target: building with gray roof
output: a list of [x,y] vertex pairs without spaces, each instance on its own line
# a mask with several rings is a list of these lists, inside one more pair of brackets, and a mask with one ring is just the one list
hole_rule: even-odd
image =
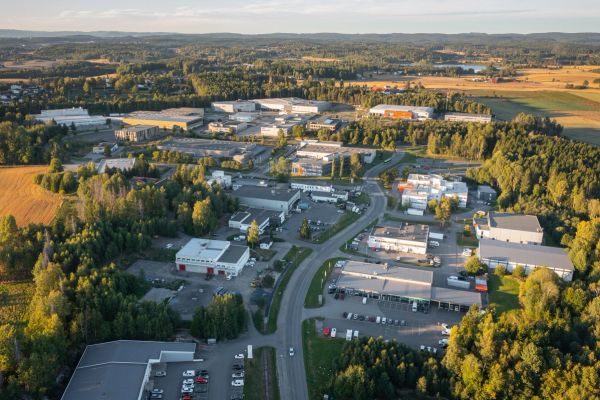
[[528,275],[537,267],[547,267],[552,270],[565,281],[571,281],[573,277],[574,267],[565,250],[561,248],[537,245],[516,243],[483,238],[479,242],[479,259],[491,269],[495,269],[497,266],[501,265],[505,267],[507,271],[512,272],[517,265],[522,265],[525,269],[525,274]]
[[392,251],[405,253],[426,254],[429,235],[429,225],[401,223],[399,226],[374,226],[369,235],[368,242],[368,246],[373,249],[382,249],[388,251]]
[[97,168],[98,173],[105,173],[109,169],[115,169],[121,171],[127,171],[133,169],[135,165],[136,159],[134,158],[117,158],[113,159],[103,159],[98,163]]
[[196,347],[196,343],[163,342],[122,340],[117,341],[88,345],[83,354],[61,398],[62,400],[101,399],[142,399],[145,394],[145,387],[148,382],[152,366],[158,363],[184,362],[193,360]]
[[179,270],[200,273],[237,276],[240,273],[249,258],[249,248],[246,246],[235,245],[228,241],[193,238],[177,252],[175,262]]
[[476,234],[478,238],[487,238],[515,243],[536,244],[541,244],[543,240],[543,230],[536,216],[510,213],[498,213],[490,211],[487,218],[487,224],[482,224],[476,225]]
[[294,204],[300,200],[300,190],[296,189],[279,189],[256,186],[243,186],[232,192],[232,195],[239,199],[240,203],[249,207],[278,211],[283,211],[288,215]]

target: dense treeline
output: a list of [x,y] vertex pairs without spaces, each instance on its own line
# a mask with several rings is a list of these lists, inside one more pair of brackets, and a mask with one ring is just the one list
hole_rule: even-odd
[[195,311],[191,325],[191,333],[196,337],[203,339],[214,338],[218,340],[229,339],[234,339],[241,333],[246,330],[247,324],[247,314],[241,294],[231,294],[215,295],[208,307],[198,307]]
[[64,77],[72,77],[76,78],[80,77],[113,74],[116,70],[116,66],[109,64],[99,64],[83,61],[78,62],[62,62],[48,68],[32,69],[8,69],[0,70],[0,78],[5,79],[32,79],[41,78]]
[[21,125],[11,122],[0,122],[0,165],[33,164],[48,164],[51,158],[63,156],[64,152],[60,139],[69,132],[66,127],[39,124],[28,126]]

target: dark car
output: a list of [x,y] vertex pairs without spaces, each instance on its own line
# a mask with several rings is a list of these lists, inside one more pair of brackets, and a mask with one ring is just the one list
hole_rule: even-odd
[[365,317],[361,315],[360,315],[358,319],[361,321],[364,321],[365,319]]
[[347,318],[348,313],[347,312],[343,312],[343,318]]

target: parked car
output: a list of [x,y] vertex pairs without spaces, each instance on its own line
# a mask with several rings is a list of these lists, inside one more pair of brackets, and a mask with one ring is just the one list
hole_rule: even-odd
[[430,246],[435,247],[439,247],[440,245],[441,244],[437,241],[434,241],[432,240],[428,242]]
[[343,318],[347,318],[348,313],[347,312],[343,312],[342,316],[343,314]]
[[244,359],[244,354],[242,353],[238,353],[240,354],[237,354],[233,357],[236,359]]
[[150,397],[150,399],[162,399],[163,397],[163,395],[158,393],[152,393]]
[[240,372],[236,372],[232,374],[232,378],[241,379],[239,378],[244,378],[244,372],[242,371]]
[[194,383],[194,379],[185,379],[183,382],[184,385],[189,386],[193,385]]
[[240,379],[236,379],[238,380],[233,380],[231,383],[232,386],[236,387],[240,387],[244,385],[244,381]]
[[195,378],[195,383],[201,384],[205,384],[209,382],[208,381],[207,377],[205,377],[199,376]]
[[203,377],[208,378],[209,374],[208,375],[208,370],[204,369],[198,372],[198,375]]
[[152,394],[163,394],[165,390],[156,388],[151,391]]
[[294,356],[295,352],[294,353],[294,348],[292,347],[289,348],[289,353],[290,357]]
[[183,372],[183,377],[194,377],[195,375],[195,371],[193,370],[187,370]]
[[330,329],[328,327],[324,327],[323,332],[324,336],[327,336],[325,337],[329,336],[330,332]]
[[384,316],[381,321],[382,324],[386,324],[387,320],[386,316],[385,318]]
[[154,376],[157,377],[165,377],[167,375],[166,371],[158,371],[156,372],[155,372]]
[[239,364],[234,364],[232,368],[234,370],[244,370],[244,369],[243,365]]
[[336,328],[332,328],[331,331],[330,337],[331,336],[333,338],[337,337],[336,336],[337,331]]
[[353,314],[353,320],[358,320],[359,316],[358,314]]

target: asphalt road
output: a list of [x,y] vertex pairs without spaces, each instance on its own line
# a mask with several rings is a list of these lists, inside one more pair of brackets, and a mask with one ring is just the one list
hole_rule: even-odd
[[[345,242],[355,236],[363,229],[364,225],[381,216],[386,208],[386,198],[376,179],[377,175],[382,171],[400,160],[403,156],[403,152],[398,151],[389,163],[381,163],[365,173],[363,190],[371,195],[371,205],[358,221],[342,231],[323,245],[317,247],[314,251],[299,267],[292,277],[283,296],[280,311],[278,329],[275,335],[284,346],[277,348],[277,366],[281,398],[304,400],[308,399],[308,390],[307,386],[302,345],[302,332],[303,308],[304,300],[313,276],[324,261],[332,257]],[[289,347],[294,347],[295,355],[291,358],[288,353]]]

